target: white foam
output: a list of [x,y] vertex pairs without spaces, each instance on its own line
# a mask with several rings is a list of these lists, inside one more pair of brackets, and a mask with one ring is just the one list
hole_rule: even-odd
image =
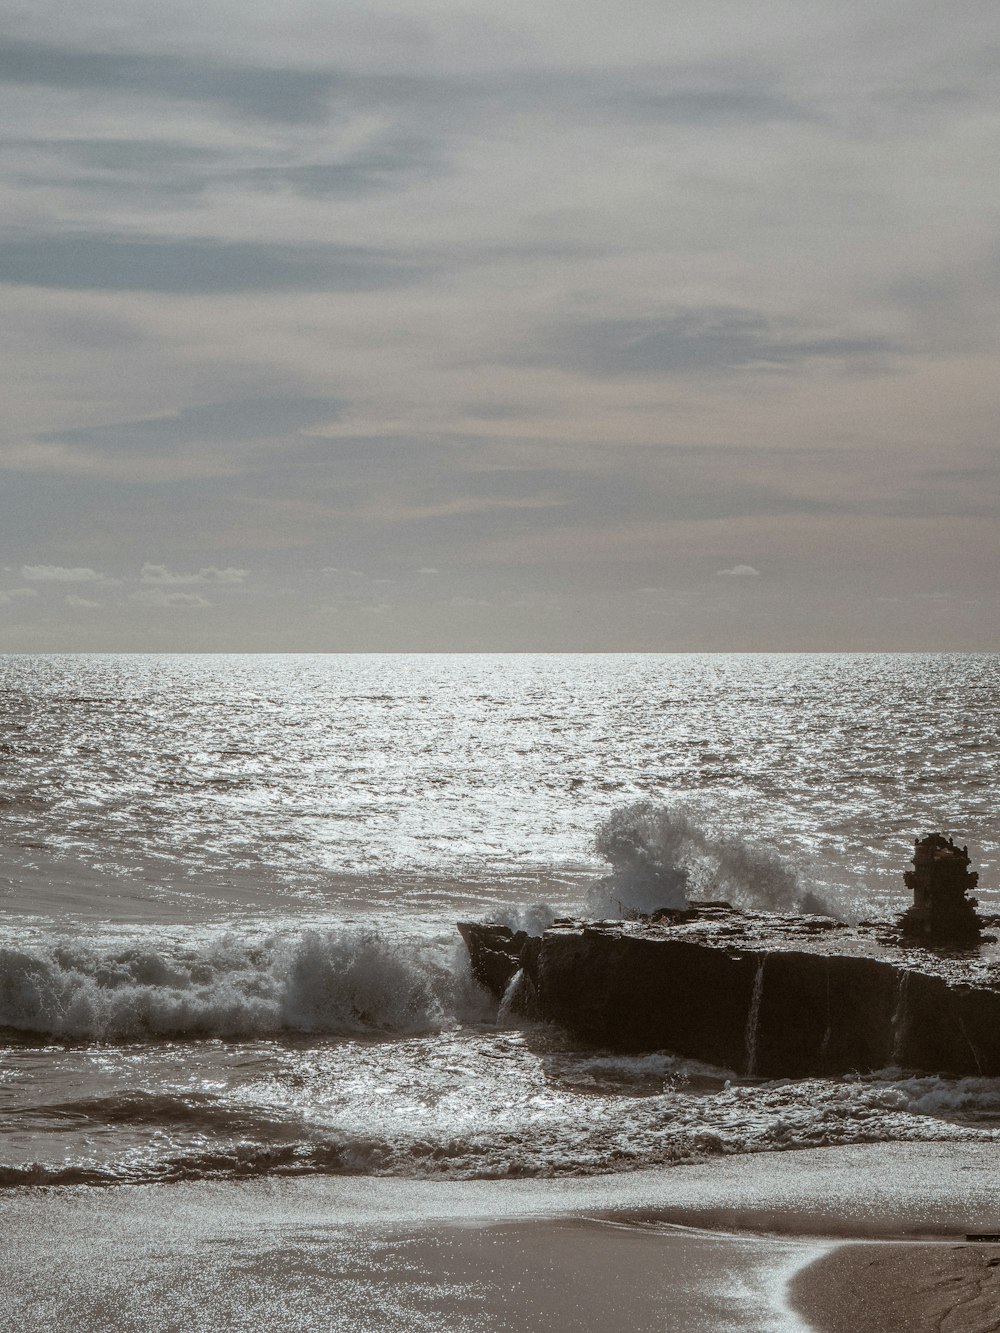
[[684,908],[689,897],[725,898],[739,905],[780,910],[827,910],[819,896],[801,890],[795,869],[772,851],[736,837],[718,836],[700,825],[686,808],[643,801],[615,809],[597,830],[594,849],[612,865],[612,873],[596,885],[587,908],[596,916],[648,913],[661,907]]
[[936,1075],[917,1076],[897,1080],[894,1085],[905,1102],[906,1109],[912,1113],[945,1118],[957,1117],[964,1122],[989,1122],[1000,1123],[1000,1079],[979,1077],[949,1078]]
[[371,929],[314,930],[251,941],[229,935],[191,947],[166,939],[157,944],[98,945],[61,941],[0,949],[0,1026],[62,1038],[117,1040],[156,1036],[255,1036],[290,1031],[334,1034],[427,1031],[452,1023],[472,996],[464,953],[417,938],[391,939]]

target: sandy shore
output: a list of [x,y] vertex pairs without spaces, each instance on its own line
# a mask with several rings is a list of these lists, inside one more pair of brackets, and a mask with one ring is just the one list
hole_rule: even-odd
[[676,1333],[813,1330],[822,1333],[935,1329],[955,1333],[1000,1329],[1000,1246],[965,1245],[966,1231],[1000,1231],[999,1151],[981,1145],[886,1145],[733,1158],[655,1172],[562,1181],[433,1181],[314,1177],[97,1189],[14,1191],[0,1197],[0,1327],[33,1332],[128,1330],[511,1330],[635,1329]]
[[806,1325],[818,1333],[862,1333],[865,1329],[884,1333],[993,1333],[1000,1328],[1000,1244],[986,1245],[945,1243],[931,1244],[842,1244],[794,1276],[789,1285],[788,1301]]

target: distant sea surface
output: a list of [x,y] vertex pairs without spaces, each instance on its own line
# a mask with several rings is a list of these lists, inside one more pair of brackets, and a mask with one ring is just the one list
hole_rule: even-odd
[[471,979],[454,921],[489,917],[540,929],[551,916],[587,911],[605,866],[594,847],[601,824],[669,809],[687,834],[670,847],[695,894],[765,905],[777,880],[847,918],[889,915],[906,905],[902,876],[916,835],[940,829],[969,844],[983,909],[1000,913],[1000,657],[899,655],[379,655],[0,657],[0,1187],[217,1179],[296,1173],[493,1177],[587,1174],[761,1150],[897,1139],[990,1139],[1000,1135],[1000,1081],[948,1080],[891,1068],[866,1077],[759,1082],[659,1052],[630,1058],[576,1046],[554,1029],[503,1017]]

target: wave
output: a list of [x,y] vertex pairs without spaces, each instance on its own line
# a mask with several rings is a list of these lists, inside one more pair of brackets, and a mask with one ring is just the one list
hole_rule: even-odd
[[276,935],[253,943],[230,935],[188,948],[173,942],[105,946],[59,941],[27,947],[0,947],[0,1026],[17,1035],[32,1034],[56,1039],[116,1041],[158,1037],[253,1037],[293,1033],[341,1035],[416,1033],[441,1029],[478,1004],[463,950],[415,938],[392,938],[374,930],[316,930],[292,936]]
[[715,835],[698,824],[688,810],[642,801],[615,809],[599,828],[595,837],[595,851],[611,864],[612,872],[592,888],[587,907],[594,916],[648,914],[659,908],[685,908],[690,897],[726,899],[739,906],[814,913],[829,913],[827,905],[814,893],[801,888],[795,869],[772,851],[739,838]]
[[[872,1142],[995,1141],[1000,1137],[1000,1080],[889,1079],[877,1076],[829,1083],[813,1080],[755,1085],[718,1084],[724,1071],[687,1067],[662,1054],[637,1058],[586,1056],[575,1074],[565,1070],[564,1080],[581,1087],[590,1079],[615,1095],[545,1115],[534,1106],[526,1117],[498,1114],[489,1124],[436,1126],[405,1119],[381,1127],[335,1126],[271,1106],[233,1104],[206,1094],[140,1094],[134,1092],[31,1108],[20,1113],[36,1132],[47,1116],[55,1129],[77,1120],[87,1121],[86,1150],[43,1153],[44,1161],[0,1164],[0,1188],[64,1185],[144,1184],[297,1175],[372,1175],[417,1178],[505,1179],[591,1175],[654,1166],[665,1167],[736,1154],[794,1150]],[[661,1084],[657,1095],[634,1095],[649,1079]],[[92,1155],[113,1146],[114,1158],[99,1160]],[[101,1128],[114,1127],[122,1136],[110,1141]]]
[[299,1122],[275,1109],[229,1103],[212,1094],[189,1090],[182,1092],[153,1092],[136,1089],[119,1091],[109,1094],[27,1106],[5,1114],[5,1128],[29,1125],[34,1132],[47,1129],[59,1133],[81,1125],[90,1129],[110,1126],[167,1128],[219,1135],[252,1135],[273,1140],[302,1134]]
[[883,1071],[891,1079],[894,1090],[909,1112],[973,1125],[978,1124],[995,1125],[1000,1123],[1000,1079],[980,1077],[951,1078],[939,1075],[913,1075],[898,1078],[899,1070]]

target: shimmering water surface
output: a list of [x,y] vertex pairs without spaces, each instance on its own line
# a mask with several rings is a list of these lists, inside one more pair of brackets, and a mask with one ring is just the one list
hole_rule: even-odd
[[881,1139],[993,1137],[1000,1122],[1000,1087],[994,1080],[937,1080],[890,1069],[870,1078],[761,1084],[657,1054],[627,1059],[578,1048],[544,1026],[497,1026],[496,1007],[473,985],[453,927],[457,917],[491,916],[542,924],[548,912],[582,910],[603,865],[594,836],[611,812],[643,802],[683,812],[698,835],[677,850],[696,890],[766,904],[774,869],[843,916],[890,914],[905,903],[901,876],[915,834],[942,828],[970,846],[986,910],[1000,911],[1000,659],[988,656],[396,656],[0,658],[0,1182],[168,1180],[296,1171],[474,1175],[563,1174],[686,1160],[707,1154]]

